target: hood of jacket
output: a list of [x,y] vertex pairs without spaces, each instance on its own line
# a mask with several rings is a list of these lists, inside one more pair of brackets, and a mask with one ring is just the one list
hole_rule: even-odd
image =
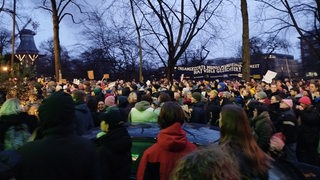
[[145,101],[139,101],[141,102],[137,102],[135,105],[135,108],[139,111],[143,111],[151,107],[149,102]]
[[87,105],[86,103],[83,103],[75,105],[75,110],[78,111],[76,110],[83,112],[83,113],[87,113],[91,111],[90,110]]
[[180,123],[176,123],[164,129],[160,130],[159,134],[158,135],[158,143],[162,148],[171,152],[178,152],[184,150],[184,149],[186,146],[188,141],[186,135],[186,133],[182,128]]

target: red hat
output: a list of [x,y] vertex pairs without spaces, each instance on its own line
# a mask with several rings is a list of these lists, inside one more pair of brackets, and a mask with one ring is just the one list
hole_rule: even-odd
[[311,105],[311,101],[309,97],[308,96],[304,96],[299,99],[299,103],[302,103],[307,105]]

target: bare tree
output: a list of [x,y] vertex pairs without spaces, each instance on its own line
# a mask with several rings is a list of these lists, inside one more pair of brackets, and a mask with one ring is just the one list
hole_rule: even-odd
[[242,34],[242,77],[245,81],[249,81],[250,79],[250,50],[249,31],[249,23],[248,14],[247,1],[245,0],[241,0],[241,5],[242,23],[243,24],[242,31],[243,29]]
[[[260,9],[264,11],[259,16],[259,20],[266,23],[273,24],[265,33],[278,35],[277,34],[293,29],[297,32],[302,40],[305,41],[309,48],[317,58],[319,62],[320,58],[320,51],[316,47],[320,42],[320,1],[318,0],[301,1],[295,0],[254,0],[260,3]],[[315,38],[318,43],[313,43]],[[313,37],[311,42],[310,36],[314,36]]]
[[74,23],[78,23],[80,22],[76,22],[74,16],[72,12],[76,12],[75,11],[71,11],[72,8],[81,13],[83,12],[80,4],[74,0],[49,0],[43,0],[42,3],[43,4],[38,7],[45,10],[51,13],[52,15],[53,32],[54,50],[55,67],[55,71],[56,79],[59,80],[61,79],[60,74],[62,74],[61,69],[61,52],[60,41],[59,32],[60,24],[64,17],[65,17],[69,16]]
[[144,40],[143,41],[146,45],[145,52],[146,54],[150,53],[151,54],[155,53],[165,67],[165,73],[168,80],[172,82],[172,76],[177,62],[191,43],[191,42],[205,26],[215,14],[218,8],[221,4],[223,0],[184,0],[164,1],[160,0],[154,1],[149,0],[145,1],[137,0],[132,0],[133,4],[137,7],[136,16],[144,21],[141,28],[142,35]]

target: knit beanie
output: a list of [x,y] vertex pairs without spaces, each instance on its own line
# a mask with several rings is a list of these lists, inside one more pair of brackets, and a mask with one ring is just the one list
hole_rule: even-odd
[[292,99],[282,99],[282,103],[283,102],[289,106],[291,109],[293,105],[293,103]]
[[192,97],[198,101],[201,101],[201,94],[198,92],[194,92],[193,94],[192,92]]
[[105,105],[109,107],[110,106],[116,105],[115,104],[115,97],[113,96],[109,96],[105,98]]
[[309,97],[308,96],[304,96],[299,99],[299,103],[302,103],[307,105],[311,105],[311,101]]
[[109,126],[109,130],[112,130],[121,125],[125,122],[125,120],[124,116],[121,115],[121,112],[119,108],[117,107],[113,107],[101,116],[101,121],[105,121]]
[[257,93],[257,97],[261,98],[259,99],[263,99],[267,98],[267,94],[263,91],[261,91]]
[[41,104],[38,109],[40,122],[44,124],[46,128],[58,126],[64,124],[64,125],[73,123],[75,111],[72,96],[64,92],[60,91],[54,93],[47,98],[43,100]]

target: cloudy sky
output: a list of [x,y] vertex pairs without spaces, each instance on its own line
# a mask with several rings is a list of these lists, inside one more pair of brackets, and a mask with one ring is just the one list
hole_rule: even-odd
[[[232,6],[230,9],[226,8],[223,12],[226,12],[223,16],[227,17],[228,21],[226,29],[226,33],[221,33],[222,36],[220,40],[214,45],[210,51],[209,58],[228,57],[235,56],[237,50],[237,46],[241,45],[241,34],[242,30],[241,19],[241,13],[239,8],[239,4],[235,4],[236,8]],[[31,17],[33,21],[37,21],[40,25],[34,38],[36,45],[40,51],[39,46],[42,42],[47,40],[53,37],[52,22],[50,14],[43,10],[39,9],[34,9],[34,3],[27,3],[21,0],[17,6],[19,9],[17,13],[21,12],[21,14]],[[78,25],[72,24],[68,19],[64,19],[60,25],[60,36],[61,44],[69,50],[73,50],[76,46],[76,44],[81,43],[81,37],[79,34],[79,30]],[[292,44],[292,48],[290,48],[288,54],[294,55],[295,59],[300,59],[300,51],[298,47],[298,34],[293,31],[286,37],[288,41]],[[1,13],[0,20],[2,24],[10,30],[12,26],[10,16]],[[255,35],[260,29],[256,27],[253,22],[249,25],[251,29],[250,36]],[[249,16],[254,16],[256,7],[252,5],[249,8]],[[27,27],[31,29],[33,27],[29,26]],[[22,19],[20,26],[23,24]],[[288,53],[286,52],[279,52],[282,53]],[[24,24],[25,22],[28,20],[24,20]]]

